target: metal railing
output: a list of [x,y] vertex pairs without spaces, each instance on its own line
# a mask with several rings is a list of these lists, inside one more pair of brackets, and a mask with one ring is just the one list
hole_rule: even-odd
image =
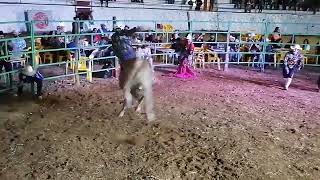
[[[193,35],[202,33],[215,36],[215,42],[194,42],[194,44],[208,44],[213,43],[221,45],[223,48],[218,51],[208,52],[200,52],[204,54],[210,54],[215,53],[219,55],[222,60],[221,62],[204,62],[204,64],[215,64],[219,63],[223,64],[226,70],[229,64],[249,64],[253,66],[258,65],[263,72],[266,64],[275,67],[282,63],[279,61],[268,61],[266,57],[276,57],[278,53],[273,51],[267,51],[267,47],[271,45],[277,45],[281,46],[293,44],[289,43],[273,43],[265,41],[259,42],[247,42],[244,37],[249,33],[254,33],[259,34],[264,37],[268,37],[273,31],[275,24],[268,22],[245,22],[246,23],[253,23],[257,26],[260,26],[259,31],[251,31],[245,32],[237,30],[237,26],[242,26],[244,22],[235,22],[193,21],[169,21],[167,22],[154,20],[144,21],[118,20],[95,20],[95,22],[107,22],[107,24],[115,24],[119,23],[126,24],[131,24],[131,26],[137,26],[141,24],[149,25],[152,31],[137,32],[138,36],[141,37],[141,42],[135,45],[146,45],[153,49],[153,58],[161,56],[165,58],[159,63],[155,63],[155,66],[163,66],[174,65],[174,58],[169,58],[175,56],[175,52],[165,52],[157,51],[165,45],[170,45],[170,38],[173,33],[178,33],[182,36],[189,34]],[[76,47],[68,48],[66,41],[62,47],[46,49],[37,49],[36,44],[36,40],[40,38],[54,38],[63,37],[65,40],[72,37],[79,40],[81,37],[85,36],[92,41],[96,35],[102,35],[105,33],[83,33],[55,35],[41,35],[35,31],[35,21],[21,21],[19,22],[0,22],[0,24],[21,23],[25,24],[30,31],[18,38],[22,38],[29,42],[29,49],[23,52],[28,59],[26,61],[36,68],[48,68],[55,66],[61,69],[65,69],[64,74],[57,74],[50,76],[46,76],[45,80],[69,77],[75,77],[84,74],[89,74],[92,78],[92,73],[106,70],[108,69],[94,69],[94,62],[106,59],[116,59],[115,56],[102,57],[84,60],[80,60],[80,50],[89,49],[105,48],[110,46],[110,44],[99,45],[91,43],[88,47],[84,47],[77,44]],[[40,53],[51,52],[58,52],[60,51],[74,51],[76,55],[74,60],[68,59],[58,62],[55,58],[56,62],[40,64],[36,61]],[[234,45],[243,46],[250,45],[255,44],[261,46],[261,51],[256,53],[239,51],[235,52],[231,52],[229,47]],[[79,72],[75,70],[71,73],[68,72],[69,66],[73,63],[76,67],[81,61],[85,61],[90,68],[85,72]],[[167,32],[157,28],[157,24],[168,23],[174,26],[186,27],[178,30]],[[305,64],[305,66],[311,66],[319,68],[319,54],[315,54],[313,50],[311,53],[304,55],[313,60],[313,63]],[[154,43],[145,41],[146,36],[151,34],[156,35],[162,35],[163,39],[163,43]],[[221,28],[219,30],[209,29],[199,30],[198,24],[219,24]],[[307,33],[305,34],[283,34],[284,37],[289,35],[294,37],[307,36],[319,39],[320,33]],[[255,54],[261,57],[256,61],[247,61],[241,60],[240,56],[252,55]],[[10,74],[16,77],[18,70],[13,71],[0,74],[2,79]],[[8,44],[13,40],[18,39],[16,38],[8,38],[0,39],[0,43]],[[0,92],[12,89],[8,85],[8,78],[5,78],[4,87]],[[0,60],[8,59],[12,59],[15,57],[9,53],[0,57]],[[238,36],[239,42],[230,42],[229,35]],[[63,21],[66,23],[71,23],[75,22],[79,28],[81,23],[86,21]],[[238,56],[237,61],[231,61],[230,58],[233,54]],[[313,49],[320,44],[312,43],[308,45]],[[300,23],[295,25],[300,25],[307,26],[307,24]],[[289,23],[282,23],[283,27]],[[281,23],[277,23],[277,26],[281,26]],[[115,67],[107,70],[115,70]],[[53,22],[62,22],[60,21],[50,21]],[[117,64],[117,60],[115,60],[115,65]],[[303,43],[297,43],[303,45]]]

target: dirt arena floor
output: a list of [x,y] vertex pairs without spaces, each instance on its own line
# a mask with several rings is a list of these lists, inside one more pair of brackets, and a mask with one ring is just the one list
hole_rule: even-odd
[[320,74],[303,72],[299,74],[288,91],[281,90],[282,77],[280,71],[269,70],[265,73],[259,73],[251,70],[231,68],[229,72],[210,70],[201,71],[196,79],[182,80],[169,75],[174,69],[167,68],[156,72],[157,82],[154,87],[156,121],[147,125],[143,115],[130,111],[122,118],[117,117],[123,98],[116,79],[95,79],[93,83],[83,83],[78,87],[73,86],[71,82],[66,80],[47,83],[43,101],[32,101],[28,94],[25,98],[15,99],[10,96],[1,96],[0,115],[0,180],[42,179],[81,180],[108,179],[112,180],[129,179],[162,180],[173,179],[215,179],[223,180],[235,179],[314,180],[320,179],[320,93],[316,92],[316,79]]

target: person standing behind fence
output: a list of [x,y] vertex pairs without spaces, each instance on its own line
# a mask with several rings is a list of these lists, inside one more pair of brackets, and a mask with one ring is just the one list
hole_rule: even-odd
[[105,7],[108,7],[108,0],[104,0],[100,0],[101,7],[103,7],[103,2],[105,1],[106,3],[105,2]]
[[200,9],[203,3],[202,0],[196,0],[196,5],[195,9],[196,11],[200,11]]
[[295,44],[297,45],[291,46],[291,50],[287,53],[284,59],[283,66],[283,76],[285,80],[284,90],[288,90],[289,87],[292,81],[292,79],[295,73],[301,69],[303,65],[303,58],[304,58],[300,51],[303,49],[299,46],[301,45]]
[[192,65],[193,61],[193,55],[195,47],[193,43],[192,42],[192,37],[189,33],[186,38],[187,42],[186,47],[186,52],[188,57],[188,61],[189,65]]
[[[282,43],[282,37],[280,32],[280,28],[278,27],[276,27],[271,36],[271,43]],[[272,45],[273,49],[277,49],[281,48],[281,45],[279,44],[274,44]]]
[[[0,41],[0,73],[2,73],[2,70],[4,67],[5,71],[5,72],[9,72],[12,71],[12,66],[11,62],[8,62],[8,58],[3,58],[4,56],[8,56],[7,47],[7,45],[5,41]],[[12,75],[11,73],[7,76],[9,76],[9,84],[11,88],[12,86]],[[3,39],[5,37],[3,31],[0,31],[0,39]]]

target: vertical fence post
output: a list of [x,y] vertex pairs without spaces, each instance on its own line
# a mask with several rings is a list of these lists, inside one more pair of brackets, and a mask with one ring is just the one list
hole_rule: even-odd
[[228,22],[228,26],[227,39],[226,49],[225,60],[224,71],[228,71],[229,59],[229,44],[230,30],[231,22]]
[[193,21],[191,20],[187,23],[190,24],[188,30],[189,30],[189,34],[190,34],[192,38],[193,36]]
[[80,85],[80,78],[78,72],[79,63],[80,55],[79,40],[80,42],[79,32],[80,34],[80,23],[79,18],[76,18],[76,24],[77,24],[75,32],[76,33],[75,40],[76,50],[75,57],[74,72],[75,76],[74,77],[75,83],[76,85]]
[[[264,26],[264,32],[263,47],[262,57],[261,68],[261,72],[264,72],[265,68],[266,58],[267,54],[266,56],[266,51],[268,44],[267,40],[268,38],[268,30],[269,22],[265,21],[264,24],[265,28]],[[268,56],[269,58],[269,55]]]
[[117,20],[116,16],[114,16],[112,17],[112,21],[113,31],[115,29],[117,24]]
[[[238,66],[240,63],[240,56],[243,58],[241,53],[239,49],[239,51],[239,52],[237,56],[237,62]],[[241,47],[242,43],[242,33],[240,30],[239,39],[239,48]]]
[[[29,23],[31,27],[30,26],[31,38],[31,61],[32,59],[31,65],[34,69],[35,71],[38,67],[38,64],[36,63],[35,54],[35,40],[34,35],[35,37],[34,27],[34,23],[33,21],[29,21],[31,22]],[[34,83],[31,83],[31,92],[34,96],[35,94],[35,92]]]

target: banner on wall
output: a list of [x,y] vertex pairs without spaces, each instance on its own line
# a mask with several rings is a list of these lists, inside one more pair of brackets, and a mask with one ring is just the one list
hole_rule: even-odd
[[47,11],[39,10],[30,10],[26,12],[27,14],[27,20],[30,21],[35,21],[34,24],[34,31],[38,32],[41,31],[50,31],[55,30],[53,23],[54,22],[50,22],[52,19],[52,11],[45,10]]

